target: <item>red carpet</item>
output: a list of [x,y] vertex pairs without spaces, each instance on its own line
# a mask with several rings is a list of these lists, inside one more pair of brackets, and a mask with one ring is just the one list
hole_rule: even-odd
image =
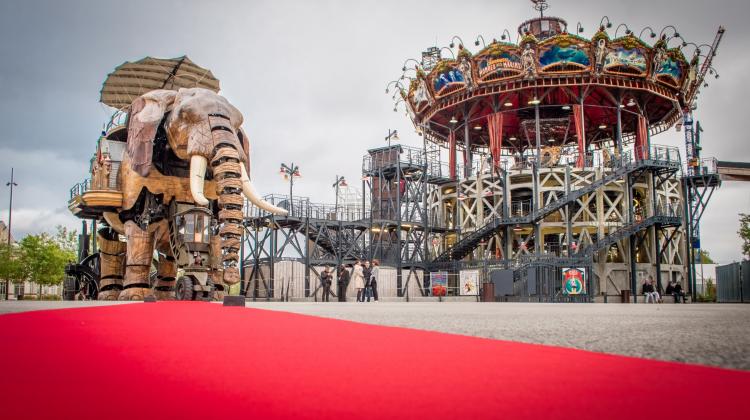
[[[624,357],[561,348],[475,338],[397,328],[374,326],[277,312],[227,307],[213,304],[174,302],[32,312],[0,316],[0,419],[39,418],[138,418],[381,418],[572,418],[581,419],[626,418],[747,418],[742,408],[750,391],[750,373]],[[669,394],[675,394],[674,404],[667,404]]]

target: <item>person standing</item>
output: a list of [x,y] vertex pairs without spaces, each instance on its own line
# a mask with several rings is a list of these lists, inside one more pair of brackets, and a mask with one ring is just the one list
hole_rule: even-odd
[[338,282],[337,280],[338,288],[338,298],[339,302],[346,302],[346,294],[348,286],[350,280],[350,276],[349,272],[345,266],[345,265],[341,264],[338,269]]
[[372,263],[371,280],[370,282],[371,292],[375,302],[379,301],[378,300],[377,281],[379,274],[379,260],[375,259]]
[[[363,272],[365,287],[364,291],[365,293],[366,301],[369,303],[372,295],[371,282],[371,275],[372,271],[370,266],[370,262],[367,260],[365,260],[363,268]],[[363,300],[364,302],[364,297]]]
[[322,300],[324,302],[329,302],[329,297],[331,292],[332,276],[329,270],[329,267],[325,266],[320,276],[321,285],[323,289],[323,293]]
[[363,268],[361,262],[357,261],[354,266],[352,272],[352,276],[357,293],[357,302],[364,302],[364,288],[365,286],[364,281]]

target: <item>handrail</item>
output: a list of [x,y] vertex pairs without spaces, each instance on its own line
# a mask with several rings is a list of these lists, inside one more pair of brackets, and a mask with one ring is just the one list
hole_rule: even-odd
[[625,154],[615,163],[615,168],[612,172],[584,187],[565,194],[557,200],[526,215],[506,217],[502,219],[496,218],[462,238],[450,249],[446,250],[433,260],[438,262],[461,258],[476,247],[477,243],[490,236],[498,229],[503,226],[535,223],[586,194],[590,193],[603,186],[630,173],[646,167],[657,167],[676,171],[680,169],[679,154],[675,147],[653,145],[648,148],[648,154]]

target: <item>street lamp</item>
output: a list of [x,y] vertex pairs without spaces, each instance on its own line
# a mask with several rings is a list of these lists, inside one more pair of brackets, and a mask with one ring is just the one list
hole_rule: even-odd
[[[8,252],[10,256],[11,242],[12,214],[13,191],[13,187],[19,186],[14,181],[14,168],[11,168],[11,177],[10,181],[5,184],[10,187],[10,197],[9,210],[8,227],[7,242]],[[8,279],[6,279],[6,300],[9,300],[10,292],[10,283]]]
[[388,133],[388,134],[385,138],[385,139],[388,143],[388,147],[390,148],[391,146],[391,140],[394,140],[398,141],[399,139],[398,135],[397,130],[390,130],[389,128]]
[[299,171],[299,167],[292,163],[289,165],[282,163],[280,169],[280,173],[285,180],[289,181],[290,185],[289,206],[289,212],[292,217],[293,215],[294,208],[293,205],[293,187],[295,178],[300,178],[301,175]]
[[338,213],[337,215],[339,196],[339,188],[342,187],[347,187],[348,185],[344,177],[336,175],[336,179],[334,183],[332,185],[335,189],[335,203],[334,214],[337,219],[338,219]]

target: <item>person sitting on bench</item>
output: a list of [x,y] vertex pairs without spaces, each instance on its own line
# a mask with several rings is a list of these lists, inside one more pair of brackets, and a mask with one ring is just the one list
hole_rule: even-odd
[[680,298],[682,298],[682,303],[686,303],[686,296],[682,289],[681,283],[678,281],[673,288],[672,294],[674,298],[675,303],[679,303]]

